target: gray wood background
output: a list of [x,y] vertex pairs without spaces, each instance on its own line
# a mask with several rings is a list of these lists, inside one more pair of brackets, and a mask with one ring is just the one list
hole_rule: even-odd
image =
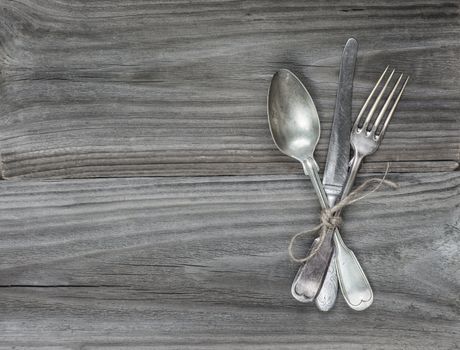
[[[0,349],[149,349],[457,349],[460,345],[460,251],[460,177],[457,171],[460,155],[460,2],[431,0],[405,1],[168,1],[0,0],[0,157],[0,330]],[[317,104],[323,129],[316,155],[324,166],[337,83],[338,67],[343,46],[349,36],[357,37],[360,45],[354,92],[355,113],[381,70],[389,63],[412,78],[380,150],[364,164],[359,182],[375,173],[380,176],[388,161],[392,162],[389,178],[400,183],[400,189],[377,192],[345,210],[344,240],[357,254],[376,293],[373,307],[360,313],[350,310],[341,297],[332,312],[324,313],[290,298],[290,283],[298,267],[289,260],[286,248],[292,234],[318,223],[319,206],[312,188],[298,164],[277,152],[269,135],[265,110],[266,94],[272,74],[279,68],[289,68],[301,77]],[[308,237],[297,249],[305,249],[314,237]]]

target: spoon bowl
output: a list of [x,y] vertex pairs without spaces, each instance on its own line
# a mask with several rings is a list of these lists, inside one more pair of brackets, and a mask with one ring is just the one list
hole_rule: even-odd
[[303,163],[309,158],[313,158],[313,154],[320,136],[320,126],[319,117],[316,108],[312,99],[306,88],[293,73],[283,68],[274,75],[270,87],[268,97],[268,110],[270,130],[274,141],[277,147],[285,154]]

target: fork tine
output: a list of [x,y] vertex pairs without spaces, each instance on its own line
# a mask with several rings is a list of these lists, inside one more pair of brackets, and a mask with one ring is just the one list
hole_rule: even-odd
[[375,133],[375,132],[379,125],[394,95],[396,91],[403,76],[403,74],[401,74],[398,79],[389,95],[386,100],[384,104],[375,121],[371,130],[371,133]]
[[377,108],[380,101],[388,85],[394,74],[395,70],[394,68],[386,81],[382,89],[373,104],[366,118],[362,127],[363,130],[366,130],[368,125],[371,120],[374,113]]
[[410,77],[408,76],[405,81],[391,109],[390,110],[390,111],[379,135],[378,134],[378,138],[383,138],[383,136],[385,132],[392,117],[398,103],[408,82]]
[[369,96],[365,102],[358,115],[356,119],[354,124],[354,128],[357,128],[360,120],[366,109],[370,101],[378,86],[382,80],[387,71],[389,67],[390,66],[387,66],[384,71],[381,75],[374,87]]

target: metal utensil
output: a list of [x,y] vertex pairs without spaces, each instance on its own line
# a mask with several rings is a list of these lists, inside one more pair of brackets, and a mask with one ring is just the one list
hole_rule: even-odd
[[[352,147],[354,151],[354,155],[352,159],[350,172],[341,197],[341,200],[348,195],[352,187],[362,160],[367,156],[376,152],[381,143],[387,128],[409,79],[408,76],[402,85],[394,102],[392,102],[393,97],[400,86],[403,74],[401,74],[387,98],[375,120],[371,125],[372,118],[377,109],[386,89],[388,86],[394,74],[395,70],[391,72],[371,107],[364,121],[361,126],[362,118],[373,96],[377,90],[388,69],[388,66],[378,80],[359,113],[353,126],[350,138]],[[342,293],[348,305],[355,310],[364,310],[372,304],[373,300],[373,294],[369,284],[361,268],[357,262],[355,255],[345,246],[339,235],[334,235],[334,240],[336,247],[340,245],[341,249],[337,249],[337,274]],[[387,115],[385,114],[391,103],[392,105]],[[380,127],[383,121],[383,125],[380,129]]]
[[[350,159],[350,135],[352,123],[352,102],[353,80],[358,48],[358,42],[353,38],[349,38],[345,46],[342,55],[339,76],[337,93],[327,156],[323,179],[323,185],[329,201],[329,205],[333,206],[340,195],[347,178]],[[337,247],[335,247],[327,272],[320,290],[315,299],[315,303],[318,308],[323,311],[327,311],[331,309],[336,300],[338,287],[338,283],[336,269],[336,253]]]
[[[318,166],[314,159],[313,154],[320,136],[320,124],[316,108],[311,97],[305,87],[295,75],[288,70],[282,69],[273,76],[268,96],[268,119],[273,140],[281,152],[298,160],[303,166],[304,172],[310,177],[322,207],[328,207],[328,201],[318,174]],[[326,236],[318,251],[298,273],[294,281],[291,292],[296,299],[303,302],[313,301],[321,285],[332,254],[332,231]]]
[[[362,299],[372,303],[373,295],[371,287],[354,253],[346,246],[341,238],[338,230],[336,228],[335,233],[331,230],[327,231],[325,239],[326,245],[320,247],[321,254],[312,262],[315,264],[321,261],[321,256],[324,262],[329,263],[326,259],[330,257],[332,253],[332,246],[328,244],[331,235],[334,234],[335,253],[337,258],[337,264],[341,270],[343,279],[350,279],[342,284],[343,288],[350,288],[350,291],[344,291],[344,295],[352,295],[357,296],[358,290]],[[312,301],[314,291],[312,287],[317,285],[319,267],[314,266],[315,270],[312,272],[311,260],[300,268],[292,285],[291,292],[295,299],[304,302]],[[332,293],[327,295],[321,294],[317,294],[317,306],[326,311],[331,308],[335,300],[336,292],[336,282],[334,278],[334,265],[330,266],[324,271],[325,275],[324,280],[320,282],[327,290],[332,288]],[[333,197],[338,195],[337,187],[342,187],[346,177],[346,171],[341,169],[343,178],[336,178],[333,169],[327,176],[326,181],[333,184],[329,187]],[[349,153],[337,163],[337,159],[333,162],[347,168],[347,164],[341,164],[342,160],[348,161]],[[358,310],[364,307],[364,303],[360,303],[355,307],[350,301],[349,306]],[[315,241],[312,249],[316,248],[318,241]],[[351,98],[349,102],[351,109]],[[339,140],[334,140],[337,144]],[[349,129],[345,130],[348,134]],[[339,152],[343,151],[335,149]]]

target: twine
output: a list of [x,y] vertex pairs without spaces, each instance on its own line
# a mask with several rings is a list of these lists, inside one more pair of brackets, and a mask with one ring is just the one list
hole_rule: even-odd
[[[310,260],[319,250],[324,240],[328,230],[334,230],[340,226],[342,222],[342,219],[340,215],[341,210],[345,207],[363,199],[364,198],[374,192],[383,185],[396,189],[399,186],[394,182],[385,179],[388,172],[389,166],[388,164],[385,174],[382,178],[371,178],[367,180],[353,191],[338,202],[337,204],[330,208],[326,208],[321,211],[320,219],[321,223],[309,230],[300,232],[293,236],[290,241],[288,251],[291,259],[296,262],[300,263],[304,263]],[[317,241],[314,245],[314,247],[307,256],[300,258],[296,257],[293,253],[293,246],[296,240],[301,236],[319,231]],[[366,190],[372,183],[377,183],[372,190]]]

